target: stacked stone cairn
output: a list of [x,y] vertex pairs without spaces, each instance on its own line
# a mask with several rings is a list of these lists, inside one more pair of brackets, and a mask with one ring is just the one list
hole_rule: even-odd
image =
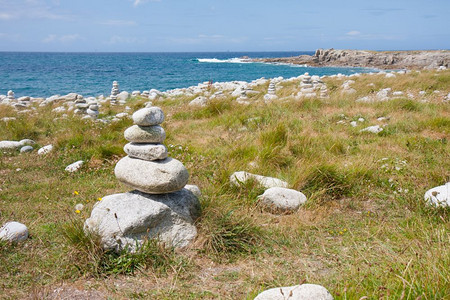
[[120,91],[119,90],[119,85],[117,81],[113,81],[113,86],[111,90],[111,94],[110,97],[111,103],[115,104],[117,101],[117,97]]
[[324,83],[320,88],[320,96],[318,96],[322,99],[328,99],[329,97],[327,86]]
[[15,101],[15,96],[13,91],[11,90],[10,89],[7,93],[7,97],[6,97],[10,102]]
[[265,102],[269,102],[278,98],[276,94],[276,89],[275,84],[272,80],[269,84],[268,90],[267,94],[264,95],[264,98]]
[[89,104],[87,104],[85,99],[83,98],[77,98],[74,103],[75,103],[75,107],[74,114],[83,115],[87,114],[87,110],[89,106]]
[[97,103],[93,102],[88,104],[90,105],[89,106],[86,112],[92,119],[97,119],[99,114],[99,107]]
[[309,73],[305,73],[302,77],[302,81],[300,83],[300,91],[297,95],[297,97],[301,98],[302,97],[309,98],[316,97],[316,93],[313,86]]
[[188,172],[181,162],[168,156],[167,148],[162,144],[165,138],[165,131],[160,125],[164,120],[164,115],[161,109],[157,107],[146,107],[135,112],[132,117],[135,125],[125,130],[124,137],[130,142],[124,146],[124,150],[128,155],[120,160],[116,165],[115,170],[116,179],[135,190],[130,192],[106,196],[95,205],[90,218],[85,221],[85,230],[99,234],[106,249],[134,251],[148,239],[157,238],[168,246],[180,248],[187,246],[195,237],[197,232],[194,222],[200,213],[200,206],[196,195],[192,191],[199,192],[198,188],[194,186],[186,186],[189,176]]

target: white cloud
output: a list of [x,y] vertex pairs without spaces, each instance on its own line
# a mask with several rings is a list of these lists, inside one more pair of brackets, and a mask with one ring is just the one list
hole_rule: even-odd
[[138,24],[134,21],[124,20],[104,20],[106,21],[102,21],[98,23],[102,25],[115,26],[134,26]]
[[356,30],[352,30],[337,38],[339,40],[398,40],[402,38],[399,36],[394,35],[378,34],[366,34]]
[[170,42],[181,44],[195,44],[216,43],[241,43],[247,40],[249,38],[245,37],[229,37],[217,34],[210,35],[200,34],[196,37],[169,37],[163,38],[161,39],[166,40]]
[[[62,20],[66,20],[73,18],[67,14],[60,13],[54,11],[54,7],[50,6],[45,2],[40,0],[23,0],[21,1],[18,0],[14,1],[0,1],[1,7],[0,20],[7,20],[24,18],[41,19]],[[57,4],[53,3],[53,6],[58,6]]]
[[134,0],[133,6],[134,5],[136,7],[142,4],[149,2],[159,2],[162,0]]
[[48,36],[43,39],[42,40],[43,43],[50,43],[55,42],[66,43],[70,43],[79,40],[83,40],[83,37],[78,34],[71,34],[63,35],[59,36],[55,34],[49,34]]
[[349,36],[357,36],[361,34],[361,32],[354,30],[353,31],[347,32],[346,35]]
[[9,20],[14,18],[14,15],[6,13],[2,13],[4,12],[0,13],[0,20]]
[[137,37],[128,37],[114,35],[106,42],[104,43],[109,44],[142,44],[146,42],[147,42],[147,38]]

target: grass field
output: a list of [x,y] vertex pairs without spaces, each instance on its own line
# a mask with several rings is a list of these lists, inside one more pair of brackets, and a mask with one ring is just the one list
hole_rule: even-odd
[[[37,107],[37,114],[18,114],[7,106],[0,106],[0,117],[17,117],[15,121],[4,122],[0,127],[0,140],[34,139],[39,147],[52,143],[56,149],[47,155],[8,153],[0,153],[0,223],[13,220],[27,224],[31,238],[19,245],[0,244],[0,296],[5,299],[52,297],[56,289],[61,288],[68,293],[97,293],[111,299],[251,299],[265,289],[302,283],[315,283],[325,286],[336,299],[418,299],[450,299],[450,236],[449,209],[428,208],[422,199],[426,190],[450,181],[450,104],[441,101],[450,91],[450,71],[422,71],[385,79],[383,75],[353,77],[356,94],[342,95],[340,86],[345,79],[325,78],[330,94],[330,99],[294,99],[291,95],[298,91],[298,82],[288,83],[276,93],[284,99],[264,105],[263,94],[252,96],[250,106],[239,105],[231,98],[212,101],[203,108],[188,107],[187,103],[195,97],[178,97],[153,102],[166,113],[165,127],[170,155],[184,163],[190,174],[189,183],[198,185],[202,191],[202,215],[196,223],[200,233],[191,248],[181,251],[166,249],[152,240],[137,254],[105,252],[99,245],[97,236],[84,236],[82,225],[97,200],[109,194],[129,191],[114,178],[114,164],[125,155],[122,148],[126,143],[122,132],[132,124],[131,118],[109,124],[81,120],[77,117],[61,118],[51,110],[55,107]],[[237,188],[229,185],[229,175],[241,170],[282,179],[307,196],[309,201],[297,212],[289,215],[271,215],[258,206],[257,197],[265,190],[253,183]],[[415,100],[404,97],[384,102],[360,103],[355,100],[387,87],[415,95]],[[103,105],[100,118],[123,112],[123,107]],[[86,160],[85,165],[76,173],[66,173],[63,168],[78,160]],[[380,134],[360,132],[365,126],[386,125]],[[128,103],[132,112],[142,107],[147,100],[135,98]],[[79,215],[74,208],[77,203],[85,204]],[[355,128],[349,122],[364,118]],[[377,117],[387,117],[386,121],[378,121]]]

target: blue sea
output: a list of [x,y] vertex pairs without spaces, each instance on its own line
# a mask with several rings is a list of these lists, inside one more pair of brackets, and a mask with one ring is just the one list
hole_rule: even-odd
[[8,90],[14,90],[16,97],[24,96],[45,97],[57,94],[61,95],[73,92],[87,96],[109,95],[114,80],[119,81],[120,89],[127,91],[157,89],[161,91],[172,89],[192,86],[202,82],[211,80],[215,82],[231,81],[235,80],[250,81],[263,77],[270,78],[281,76],[285,78],[293,77],[308,72],[312,75],[352,74],[358,72],[368,72],[374,70],[359,68],[323,68],[246,62],[239,58],[246,56],[251,58],[296,56],[304,54],[312,55],[314,52],[238,52],[164,53],[62,53],[14,52],[0,52],[0,94],[6,94]]

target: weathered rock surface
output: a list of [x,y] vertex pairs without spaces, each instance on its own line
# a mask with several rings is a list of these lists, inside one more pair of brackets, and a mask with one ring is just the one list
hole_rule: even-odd
[[168,157],[168,151],[164,144],[147,144],[129,143],[124,146],[124,150],[128,155],[130,157],[149,161],[160,160],[164,159]]
[[165,139],[166,135],[164,129],[160,126],[156,125],[152,126],[145,126],[133,125],[125,130],[124,135],[125,139],[131,142],[138,143],[162,143]]
[[284,187],[284,188],[288,187],[288,183],[279,179],[271,177],[267,177],[250,173],[243,171],[239,171],[234,173],[230,176],[230,182],[236,186],[238,186],[245,183],[250,180],[254,180],[260,184],[262,186],[266,188],[277,187]]
[[143,108],[133,113],[132,118],[134,122],[134,124],[142,126],[145,126],[158,125],[164,122],[164,114],[162,110],[158,107],[154,107]]
[[133,188],[146,193],[155,194],[168,193],[180,190],[187,184],[189,176],[188,172],[182,163],[176,159],[168,158],[156,161],[147,161],[126,156],[117,163],[115,169],[115,175],[119,181]]
[[35,149],[31,146],[28,145],[26,146],[21,147],[20,152],[23,153],[31,152]]
[[370,126],[360,130],[360,132],[368,132],[377,134],[378,133],[384,130],[383,129],[383,128],[378,125],[373,125],[375,126]]
[[28,145],[32,145],[36,143],[32,140],[28,139],[23,139],[25,140],[17,141],[0,141],[0,150],[16,150],[22,147]]
[[158,238],[169,246],[180,248],[187,246],[195,237],[197,233],[194,221],[200,214],[200,205],[196,196],[185,188],[177,192],[167,194],[153,195],[142,193],[138,191],[104,196],[101,202],[97,202],[92,211],[91,216],[85,223],[85,230],[97,233],[101,236],[102,244],[108,249],[121,250],[128,246],[132,252],[147,239]]
[[322,286],[314,284],[304,284],[300,285],[286,287],[279,287],[270,289],[263,292],[258,295],[254,300],[287,300],[285,299],[294,300],[333,300],[332,296],[327,289]]
[[284,63],[315,66],[340,66],[367,67],[385,69],[392,69],[415,68],[421,69],[426,68],[431,68],[435,69],[441,66],[448,68],[450,67],[450,51],[446,50],[430,51],[385,51],[377,52],[373,51],[353,50],[318,49],[313,56],[303,55],[294,57],[276,58],[253,59],[253,61],[259,61],[277,63]]
[[430,205],[437,206],[446,207],[450,206],[450,182],[449,182],[444,185],[436,187],[433,188],[427,191],[424,196],[426,202],[427,201]]
[[273,213],[290,213],[294,212],[299,209],[300,206],[305,203],[307,199],[304,194],[296,190],[279,187],[273,187],[266,190],[263,194],[258,197],[260,205],[264,207],[267,210]]
[[8,222],[3,225],[0,229],[0,240],[5,240],[11,242],[21,242],[27,239],[28,237],[28,230],[27,226],[21,223],[12,221],[13,222]]
[[38,150],[38,155],[42,155],[50,153],[52,150],[53,152],[53,145],[49,144],[51,145],[47,145],[43,147]]

